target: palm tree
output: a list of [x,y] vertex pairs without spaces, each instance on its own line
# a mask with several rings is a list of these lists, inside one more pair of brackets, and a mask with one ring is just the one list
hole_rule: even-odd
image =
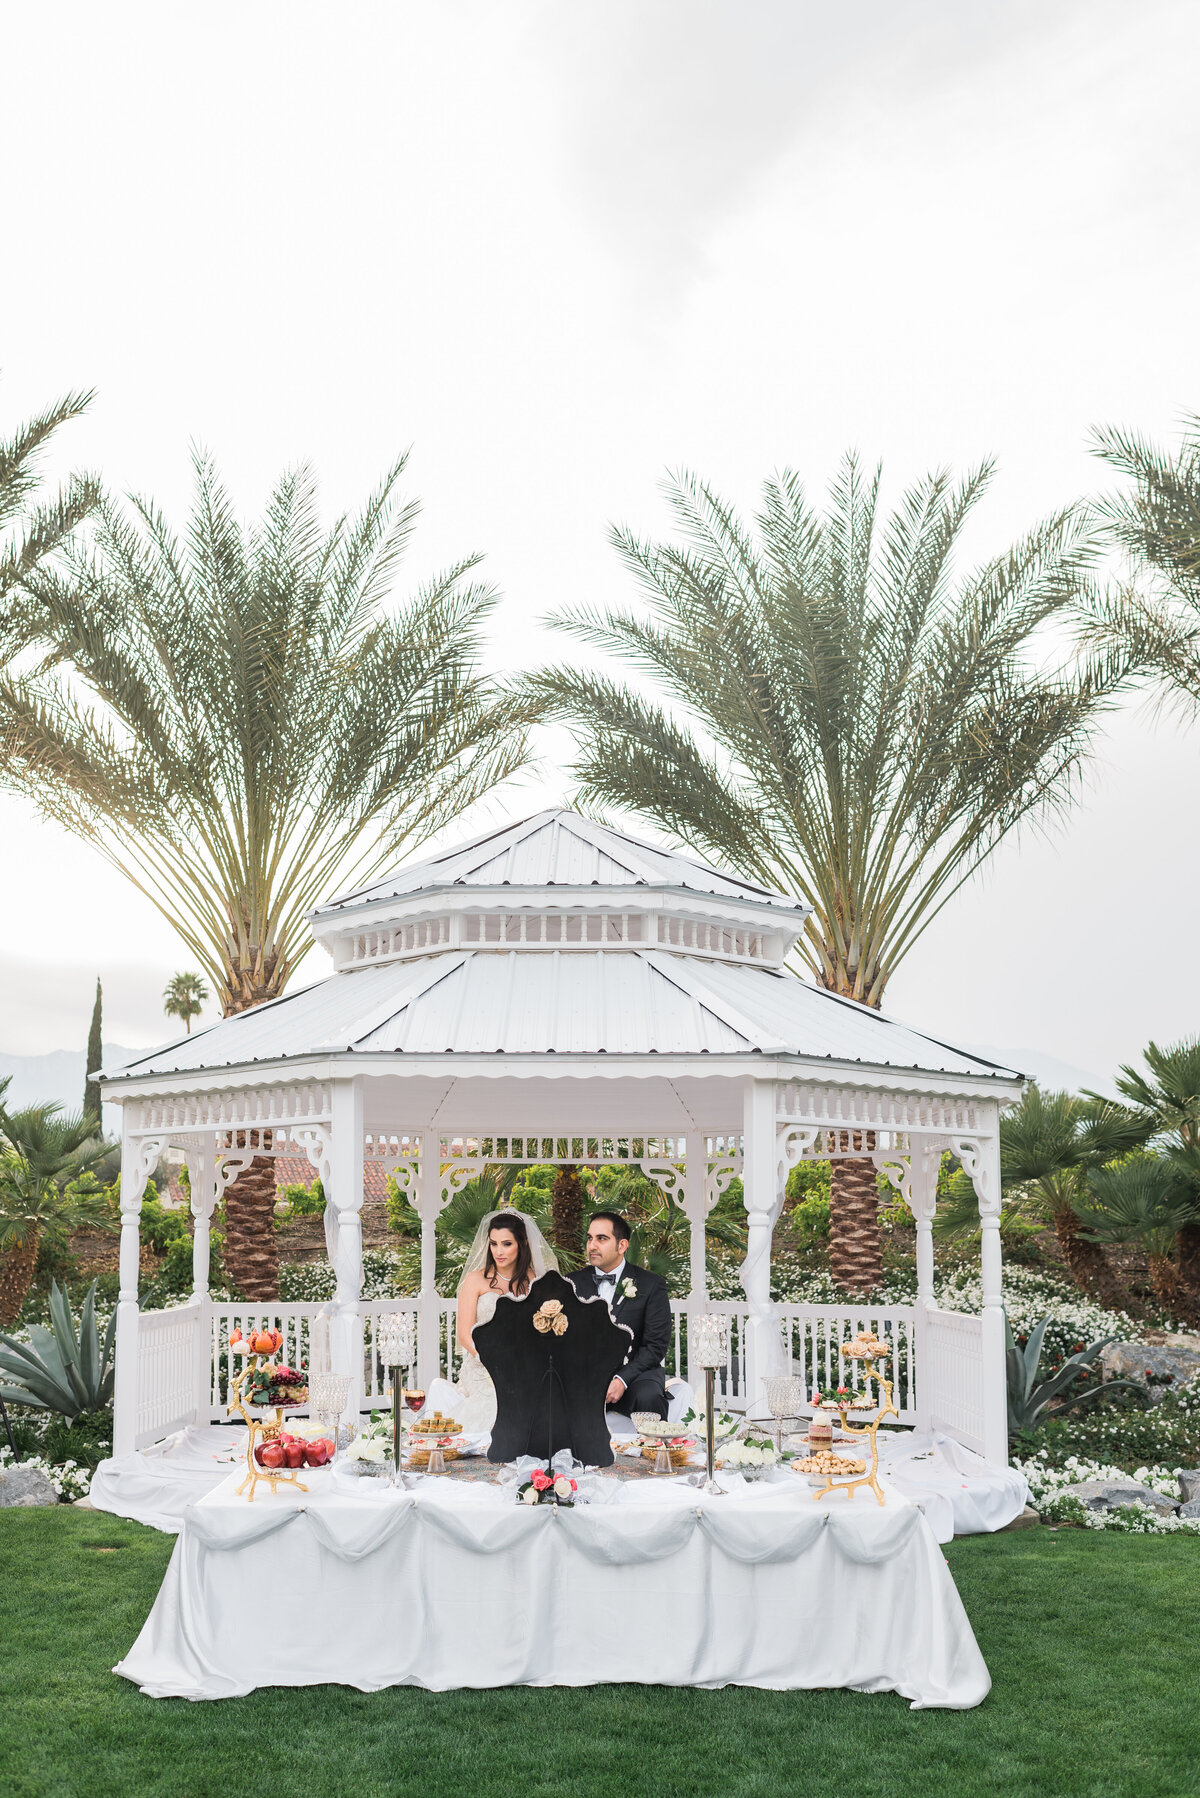
[[[195,511],[182,539],[150,501],[134,500],[132,518],[106,504],[91,546],[71,552],[64,570],[32,580],[39,661],[23,678],[0,679],[0,727],[9,781],[49,815],[96,846],[172,922],[228,1015],[279,995],[310,946],[305,914],[336,885],[366,881],[524,763],[531,702],[503,693],[476,669],[482,631],[496,595],[468,577],[478,558],[463,558],[404,602],[388,595],[418,507],[396,501],[404,457],[390,470],[357,519],[320,530],[313,475],[303,468],[281,478],[258,527],[241,526],[208,458],[197,454]],[[246,1298],[269,1298],[278,1290],[271,1167],[255,1163],[227,1193],[226,1266]]]
[[[57,1224],[66,1228],[114,1229],[118,1227],[106,1200],[101,1195],[70,1197],[65,1188],[101,1160],[107,1152],[96,1116],[86,1112],[64,1117],[60,1106],[48,1103],[8,1113],[0,1101],[0,1325],[14,1324],[35,1273],[40,1240],[47,1226]],[[0,1084],[1,1097],[7,1080]]]
[[1119,1091],[1143,1113],[1147,1133],[1159,1139],[1162,1154],[1191,1194],[1192,1215],[1183,1217],[1175,1227],[1175,1252],[1179,1280],[1192,1292],[1194,1305],[1200,1306],[1200,1038],[1192,1038],[1165,1049],[1151,1042],[1144,1052],[1145,1072],[1123,1065],[1116,1082]]
[[1197,1292],[1182,1278],[1178,1264],[1171,1258],[1171,1247],[1185,1229],[1194,1228],[1200,1214],[1195,1187],[1167,1155],[1142,1154],[1111,1167],[1098,1169],[1088,1175],[1086,1193],[1079,1209],[1086,1236],[1094,1243],[1138,1242],[1146,1251],[1151,1281],[1160,1300],[1174,1313],[1194,1323],[1200,1313]]
[[[1066,807],[1099,712],[1125,666],[1116,651],[1068,670],[1048,667],[1039,632],[1058,621],[1079,587],[1089,550],[1076,517],[1060,513],[974,573],[955,579],[952,563],[961,530],[991,477],[986,464],[955,486],[944,471],[907,491],[890,519],[879,519],[879,472],[868,478],[852,455],[842,464],[823,517],[810,509],[798,476],[788,471],[766,483],[755,534],[710,488],[686,473],[665,488],[683,535],[678,544],[645,541],[618,529],[612,540],[641,590],[649,612],[580,613],[555,621],[595,648],[632,662],[652,682],[649,692],[565,665],[534,678],[530,690],[576,737],[582,803],[639,813],[691,848],[801,897],[814,909],[798,946],[801,964],[829,991],[878,1007],[890,976],[943,906],[1020,821]],[[849,1290],[868,1290],[882,1275],[877,1193],[873,1164],[852,1158],[834,1164],[830,1261],[836,1278]]]
[[1106,463],[1133,478],[1134,488],[1098,500],[1093,512],[1127,555],[1134,571],[1149,583],[1145,592],[1132,584],[1085,593],[1082,611],[1084,638],[1103,647],[1118,646],[1143,677],[1158,681],[1164,699],[1176,702],[1187,716],[1200,713],[1200,418],[1187,419],[1178,453],[1174,457],[1137,435],[1110,428],[1093,433],[1093,449]]
[[30,623],[26,607],[26,582],[45,566],[99,502],[102,491],[94,477],[76,475],[47,503],[31,504],[39,488],[38,460],[59,426],[83,413],[93,396],[89,393],[72,393],[23,426],[8,440],[0,442],[0,669],[29,645]]
[[163,993],[165,1015],[185,1021],[186,1033],[190,1035],[191,1020],[199,1014],[211,995],[201,976],[193,971],[174,974]]
[[[999,1125],[1001,1182],[1007,1210],[1031,1211],[1053,1229],[1065,1263],[1076,1283],[1110,1308],[1119,1309],[1127,1299],[1120,1281],[1093,1236],[1081,1232],[1081,1212],[1090,1212],[1089,1181],[1094,1173],[1142,1148],[1152,1129],[1145,1115],[1094,1095],[1081,1097],[1064,1091],[1045,1093],[1031,1085],[1019,1105],[1003,1115]],[[949,1192],[937,1219],[938,1234],[947,1234],[967,1222],[978,1226],[978,1211],[971,1182],[959,1171],[951,1179]]]

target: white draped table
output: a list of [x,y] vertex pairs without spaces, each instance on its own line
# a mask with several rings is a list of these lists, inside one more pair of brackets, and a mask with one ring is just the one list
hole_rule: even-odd
[[627,1682],[716,1688],[730,1683],[781,1689],[837,1687],[901,1693],[916,1707],[974,1707],[989,1691],[989,1676],[943,1555],[918,1508],[894,1493],[881,1508],[869,1494],[814,1503],[810,1487],[793,1473],[711,1498],[678,1481],[589,1481],[604,1501],[568,1508],[524,1507],[497,1486],[429,1479],[408,1493],[310,1469],[308,1493],[261,1494],[252,1505],[233,1495],[240,1472],[188,1509],[160,1593],[136,1643],[116,1670],[153,1697],[225,1698],[264,1686],[338,1683],[369,1691],[403,1683],[430,1689]]

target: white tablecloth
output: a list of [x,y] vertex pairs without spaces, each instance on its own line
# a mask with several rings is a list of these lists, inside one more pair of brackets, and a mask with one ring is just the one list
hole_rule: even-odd
[[431,1479],[404,1493],[368,1482],[347,1495],[333,1472],[308,1473],[309,1494],[260,1495],[252,1505],[233,1496],[236,1476],[188,1510],[160,1593],[136,1643],[116,1669],[152,1697],[230,1698],[262,1686],[340,1683],[368,1691],[404,1683],[431,1689],[622,1682],[713,1687],[734,1683],[776,1689],[837,1686],[902,1693],[915,1707],[973,1707],[988,1693],[990,1679],[947,1565],[919,1509],[893,1494],[883,1508],[869,1494],[814,1503],[810,1487],[792,1473],[712,1499],[676,1481],[604,1482],[606,1502],[562,1509],[523,1507],[496,1486]]

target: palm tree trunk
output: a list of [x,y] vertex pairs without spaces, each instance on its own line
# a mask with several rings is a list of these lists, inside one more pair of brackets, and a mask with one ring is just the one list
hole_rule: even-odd
[[[882,1284],[883,1274],[877,1172],[874,1161],[864,1158],[833,1158],[830,1171],[831,1190],[830,1265],[833,1280],[848,1293],[865,1295]],[[874,1138],[864,1135],[862,1146],[870,1147]]]
[[575,1164],[567,1164],[559,1167],[555,1177],[552,1193],[552,1218],[555,1247],[571,1255],[578,1255],[582,1248],[584,1192],[583,1183]]
[[1192,1223],[1184,1226],[1177,1234],[1176,1247],[1178,1271],[1183,1282],[1200,1300],[1200,1223]]
[[226,1232],[223,1259],[227,1274],[244,1298],[257,1301],[278,1299],[279,1289],[278,1243],[274,1226],[274,1212],[276,1196],[275,1163],[272,1157],[256,1156],[253,1162],[241,1172],[227,1190],[225,1197]]
[[39,1243],[39,1231],[32,1227],[27,1242],[17,1244],[0,1256],[0,1325],[7,1329],[16,1323],[23,1303],[32,1283],[36,1267]]
[[1072,1278],[1079,1286],[1107,1308],[1117,1310],[1125,1309],[1128,1302],[1128,1293],[1099,1244],[1088,1241],[1079,1235],[1080,1217],[1070,1205],[1054,1209],[1053,1226],[1058,1244]]

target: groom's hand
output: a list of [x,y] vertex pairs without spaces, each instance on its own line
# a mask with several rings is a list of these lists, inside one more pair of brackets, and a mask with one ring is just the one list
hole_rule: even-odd
[[614,1377],[610,1383],[606,1393],[606,1405],[613,1405],[619,1401],[625,1390],[625,1383],[618,1377]]

